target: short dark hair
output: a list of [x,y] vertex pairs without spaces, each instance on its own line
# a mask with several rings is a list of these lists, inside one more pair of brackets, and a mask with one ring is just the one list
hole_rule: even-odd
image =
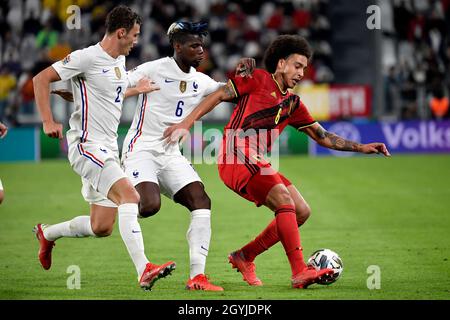
[[264,57],[264,64],[266,68],[270,73],[275,73],[279,59],[285,59],[292,54],[299,54],[305,56],[309,61],[311,58],[313,53],[311,48],[309,44],[306,39],[300,36],[294,35],[280,35],[273,41],[266,51]]
[[136,22],[140,26],[142,22],[140,16],[136,13],[132,11],[129,7],[123,5],[119,5],[114,8],[108,13],[105,24],[107,33],[110,34],[117,30],[121,28],[125,28],[128,33],[134,26]]
[[197,35],[203,37],[208,34],[207,26],[208,28],[208,23],[204,22],[197,22],[195,23],[183,21],[173,22],[169,28],[167,33],[171,46],[175,43],[184,43],[188,40],[190,35]]

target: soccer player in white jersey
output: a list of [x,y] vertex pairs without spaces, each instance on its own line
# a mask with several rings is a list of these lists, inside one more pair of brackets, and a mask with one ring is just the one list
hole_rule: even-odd
[[128,92],[140,93],[149,92],[158,88],[151,83],[149,79],[140,79],[139,83],[128,78],[125,67],[125,57],[137,42],[141,21],[139,16],[126,6],[118,6],[109,13],[106,19],[106,33],[103,39],[97,44],[81,50],[74,51],[63,60],[55,63],[41,72],[33,79],[36,102],[42,118],[44,131],[49,137],[62,138],[62,125],[54,121],[50,107],[49,94],[49,86],[51,82],[70,79],[76,108],[70,119],[70,130],[66,133],[69,148],[68,155],[71,166],[82,179],[82,195],[90,205],[90,216],[79,216],[69,221],[53,225],[35,225],[35,232],[40,244],[39,259],[44,269],[49,269],[51,265],[51,252],[56,240],[62,237],[103,237],[111,234],[117,213],[120,234],[136,267],[140,286],[150,290],[156,280],[169,274],[176,267],[172,261],[159,266],[150,263],[145,255],[141,229],[137,219],[138,211],[139,195],[120,166],[117,139],[117,129],[119,124],[124,96],[128,86],[136,86]]
[[130,73],[130,78],[135,80],[143,76],[149,77],[159,85],[160,90],[139,96],[135,116],[124,142],[122,152],[122,161],[125,170],[140,196],[140,217],[148,217],[157,213],[161,205],[160,192],[190,210],[191,220],[187,235],[190,257],[190,277],[185,288],[193,290],[223,291],[222,287],[211,284],[205,274],[205,267],[211,236],[211,201],[204,189],[203,183],[191,164],[181,153],[177,145],[168,145],[164,142],[163,133],[166,128],[183,120],[200,102],[205,96],[219,88],[221,84],[195,69],[203,59],[203,38],[207,33],[207,23],[176,22],[171,25],[168,31],[169,40],[174,49],[174,55],[142,64]]

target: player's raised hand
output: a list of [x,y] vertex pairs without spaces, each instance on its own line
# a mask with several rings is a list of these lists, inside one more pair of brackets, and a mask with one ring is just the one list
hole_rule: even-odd
[[252,74],[256,65],[256,63],[255,59],[251,58],[241,58],[239,61],[235,72],[236,76],[247,77],[252,77]]
[[157,85],[156,85],[154,81],[146,77],[143,77],[137,82],[136,87],[139,93],[149,93],[153,91],[159,90],[161,88]]
[[182,122],[173,125],[169,127],[164,131],[163,136],[167,145],[168,144],[180,143],[180,144],[185,141],[189,134],[189,127],[185,124]]
[[384,143],[380,143],[376,142],[377,143],[371,143],[362,145],[361,150],[361,152],[367,154],[371,154],[375,153],[378,154],[382,154],[385,156],[389,157],[391,156],[387,148]]
[[0,138],[4,138],[6,135],[8,131],[8,127],[2,123],[0,121]]
[[74,101],[73,94],[71,91],[63,89],[59,89],[57,90],[53,90],[49,93],[58,95],[62,98],[67,101],[72,102]]
[[43,130],[46,135],[52,138],[56,138],[61,139],[63,138],[62,129],[62,124],[52,121],[44,121],[43,124]]

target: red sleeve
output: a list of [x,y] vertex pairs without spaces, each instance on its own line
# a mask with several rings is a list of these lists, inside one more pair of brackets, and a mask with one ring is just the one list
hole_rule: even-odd
[[307,127],[315,123],[316,122],[309,112],[304,104],[300,100],[299,104],[299,106],[290,117],[289,124],[299,130],[303,128]]
[[249,94],[253,91],[259,87],[260,79],[259,70],[256,69],[253,74],[251,78],[249,77],[236,76],[234,75],[230,77],[230,81],[235,91],[237,97],[238,97]]

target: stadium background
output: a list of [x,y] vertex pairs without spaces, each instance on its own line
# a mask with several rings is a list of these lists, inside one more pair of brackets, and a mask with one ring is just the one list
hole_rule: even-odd
[[[331,189],[342,189],[341,197],[348,207],[333,207],[333,202],[317,206],[320,211],[341,212],[344,216],[362,204],[350,201],[351,196],[365,197],[374,190],[384,189],[383,195],[391,201],[384,204],[373,200],[373,214],[384,214],[380,228],[385,228],[392,214],[402,212],[392,223],[402,224],[403,219],[428,219],[440,225],[440,229],[426,229],[439,239],[424,246],[423,250],[432,250],[443,276],[434,295],[435,283],[424,293],[385,296],[392,298],[448,298],[449,270],[447,260],[450,240],[444,231],[449,229],[449,180],[450,127],[448,105],[450,82],[450,0],[398,0],[360,1],[341,0],[245,1],[206,0],[152,1],[121,1],[139,12],[143,19],[140,42],[127,59],[127,67],[131,68],[146,61],[172,54],[165,32],[174,20],[209,21],[210,34],[207,40],[207,57],[198,69],[219,81],[225,81],[241,56],[254,57],[260,67],[264,50],[278,34],[295,33],[306,37],[314,47],[314,58],[302,83],[295,89],[313,114],[325,127],[343,136],[363,142],[376,140],[385,142],[394,156],[390,166],[378,159],[358,157],[360,162],[347,162],[329,157],[318,159],[313,155],[348,156],[353,154],[333,153],[320,148],[293,130],[288,130],[280,137],[280,152],[287,156],[285,170],[300,181],[311,182],[311,191],[306,194],[314,202],[321,202],[321,184],[315,185],[304,176],[310,174]],[[72,215],[84,205],[80,197],[77,177],[71,174],[66,158],[67,147],[64,140],[58,142],[43,135],[33,97],[32,76],[52,63],[65,57],[69,52],[98,42],[104,34],[104,21],[107,11],[119,2],[110,1],[2,0],[0,6],[0,119],[9,126],[8,136],[0,141],[0,173],[6,192],[5,203],[0,206],[3,219],[11,218],[35,207],[39,199],[62,197],[61,203],[46,202],[38,216],[45,218],[44,207],[50,211],[63,207],[64,201],[71,201]],[[224,192],[213,166],[200,166],[199,170],[205,181],[209,178],[212,198],[225,207],[231,205],[225,200],[235,195]],[[221,129],[231,113],[232,105],[224,104],[207,116],[202,127]],[[5,278],[10,277],[2,291],[1,298],[40,298],[37,292],[14,291],[12,282],[17,280],[11,270],[3,269]],[[53,96],[52,107],[56,119],[67,125],[73,105]],[[131,97],[125,102],[119,142],[124,136],[134,114],[134,101]],[[81,10],[80,29],[68,29],[66,22],[73,12],[66,12],[69,5],[77,5]],[[59,193],[56,187],[34,196],[41,183],[47,186],[65,175],[72,185],[69,190],[64,180],[56,184],[70,195]],[[323,176],[308,171],[297,174],[297,162],[323,172]],[[352,298],[352,288],[343,288],[344,295],[318,296],[322,298]],[[329,178],[327,172],[360,170],[350,178],[343,173]],[[314,222],[307,236],[327,224],[320,220]],[[7,243],[6,228],[15,224],[4,219],[2,239]],[[378,174],[378,181],[367,181],[361,177],[368,173]],[[266,297],[261,290],[255,295],[230,297],[245,298]],[[325,236],[328,240],[341,235],[338,229]],[[404,241],[414,235],[415,226],[404,235]],[[386,298],[378,295],[355,295],[360,298]],[[256,211],[246,203],[236,202],[248,211]],[[11,251],[2,244],[2,259]],[[337,246],[344,246],[339,252],[352,251],[337,240]],[[290,294],[268,297],[296,299]],[[54,88],[67,88],[67,83],[55,83]],[[349,183],[342,187],[337,182],[349,178]],[[422,202],[411,198],[419,195],[427,198]],[[320,237],[313,237],[313,244],[320,245]],[[46,297],[69,297],[62,295],[52,296],[50,288]],[[29,241],[33,255],[35,243]],[[194,146],[206,146],[204,140]],[[427,233],[417,239],[429,239]],[[366,229],[373,232],[366,220]],[[14,190],[26,193],[14,195]],[[124,255],[124,269],[128,271]],[[28,203],[25,207],[15,202]],[[348,217],[343,224],[352,222]],[[225,220],[223,227],[230,229]],[[93,298],[105,297],[92,294]],[[179,210],[165,204],[171,210]],[[53,221],[61,220],[55,215]],[[245,235],[256,234],[256,230]]]
[[[207,57],[199,69],[219,81],[225,81],[241,56],[255,57],[260,67],[265,47],[280,33],[296,33],[306,37],[314,47],[314,58],[301,85],[295,89],[319,121],[353,120],[358,126],[345,126],[340,133],[351,138],[355,136],[369,141],[377,129],[365,126],[372,121],[388,121],[392,126],[384,131],[384,140],[401,130],[393,141],[384,141],[394,148],[396,139],[400,141],[400,152],[448,152],[450,148],[446,121],[438,125],[443,131],[434,143],[430,123],[423,131],[417,123],[408,123],[399,128],[396,124],[402,121],[449,119],[448,105],[450,52],[449,31],[450,1],[415,0],[411,1],[281,1],[211,1],[207,0],[181,1],[132,1],[127,3],[138,10],[143,18],[142,34],[139,45],[132,51],[127,61],[128,68],[172,53],[165,32],[174,20],[209,21],[210,35],[208,39]],[[39,125],[39,117],[33,101],[32,77],[46,66],[65,57],[70,51],[87,46],[100,40],[104,32],[104,16],[116,2],[100,1],[50,1],[27,0],[23,1],[2,1],[0,8],[0,120],[19,130],[11,130],[9,139],[1,142],[2,150],[0,160],[65,157],[65,146],[40,135],[33,129]],[[307,153],[308,140],[288,130],[281,138],[281,153]],[[57,120],[67,124],[73,105],[53,96],[53,111]],[[220,128],[231,113],[232,105],[217,108],[206,118],[213,127]],[[134,113],[134,99],[128,99],[125,103],[121,136],[125,133]],[[79,29],[69,29],[67,23],[74,12],[66,9],[75,3],[81,10]],[[19,155],[15,147],[16,135],[36,137],[33,143],[24,144]],[[59,83],[55,87],[66,88],[67,84]]]

